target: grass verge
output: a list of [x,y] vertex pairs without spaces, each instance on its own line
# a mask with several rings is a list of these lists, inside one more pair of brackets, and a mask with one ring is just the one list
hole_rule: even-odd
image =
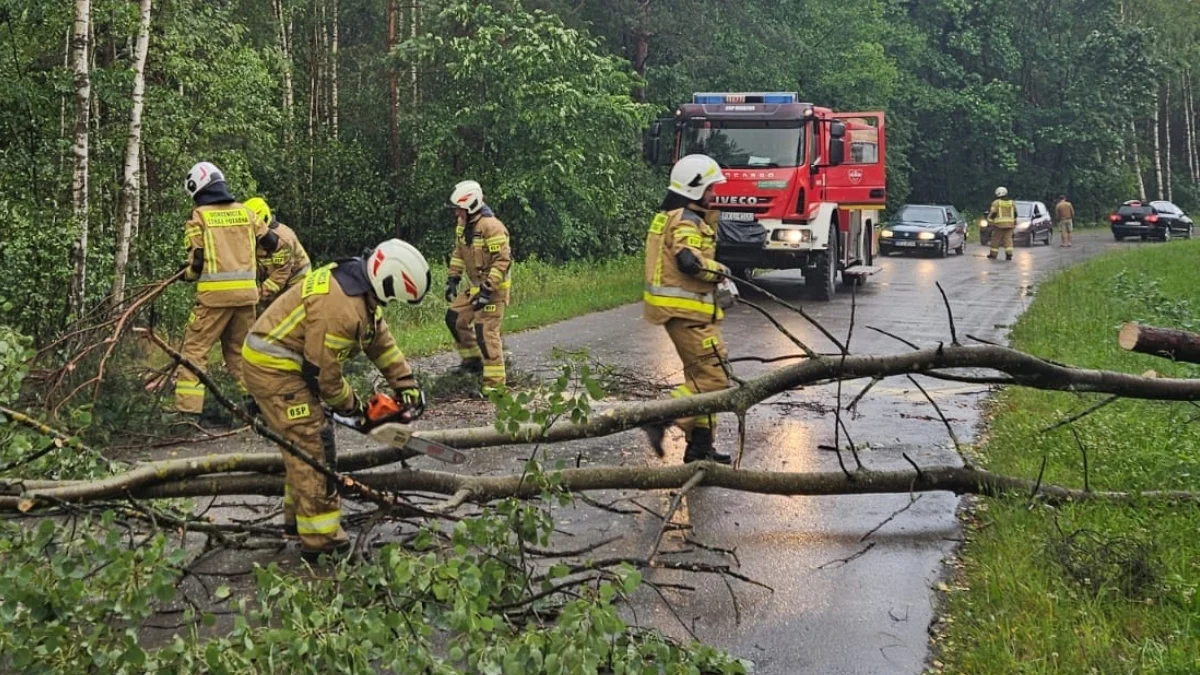
[[[981,502],[972,516],[968,543],[962,548],[960,576],[947,595],[943,621],[934,632],[937,657],[949,673],[1200,673],[1200,511],[1196,507],[1147,504],[1119,507],[1070,505],[1059,509],[1007,500]],[[980,448],[978,460],[989,469],[1033,478],[1045,460],[1045,482],[1083,486],[1083,449],[1087,450],[1091,488],[1109,490],[1200,489],[1200,409],[1189,403],[1119,401],[1074,424],[1079,442],[1068,427],[1044,434],[1039,430],[1104,398],[1010,388],[995,398],[990,436]],[[1152,369],[1171,377],[1200,377],[1200,367],[1124,352],[1116,343],[1117,327],[1127,320],[1200,331],[1199,240],[1115,253],[1063,272],[1040,287],[1034,303],[1014,327],[1010,340],[1018,349],[1077,366],[1140,373]]]
[[[598,262],[580,261],[558,264],[529,260],[514,264],[511,304],[506,310],[502,329],[505,334],[539,327],[584,314],[607,309],[640,300],[643,277],[643,256],[637,255]],[[433,269],[433,286],[421,305],[389,308],[388,321],[400,347],[410,358],[453,349],[453,343],[444,321],[447,304],[442,296],[447,268],[439,266]]]

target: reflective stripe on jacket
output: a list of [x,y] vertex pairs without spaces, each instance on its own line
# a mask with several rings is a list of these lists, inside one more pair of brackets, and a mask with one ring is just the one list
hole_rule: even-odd
[[269,255],[259,246],[256,252],[261,282],[260,300],[266,304],[272,302],[280,293],[301,281],[310,269],[310,260],[306,251],[293,230],[289,227],[277,221],[269,227],[278,239],[278,246],[275,252]]
[[989,218],[996,227],[1013,227],[1015,224],[1015,201],[1007,199],[996,199],[992,203],[989,209]]
[[354,404],[353,391],[343,375],[343,363],[359,352],[364,352],[395,390],[416,386],[411,368],[396,344],[382,313],[382,309],[369,293],[355,296],[347,295],[332,272],[337,264],[362,264],[361,259],[355,258],[314,270],[306,276],[304,282],[285,291],[256,321],[243,346],[242,355],[248,364],[265,369],[295,374],[330,407],[338,411],[350,411]]
[[[721,268],[715,260],[716,242],[715,230],[705,217],[709,212],[702,214],[689,207],[656,214],[651,223],[647,237],[643,302],[645,320],[655,324],[665,324],[670,318],[684,318],[709,323],[723,319],[723,311],[715,304],[715,289],[721,278],[710,271]],[[676,256],[684,248],[691,250],[704,268],[695,275],[688,274],[679,269]]]
[[[493,299],[507,304],[510,300],[512,257],[508,231],[502,222],[485,209],[470,228],[460,224],[456,227],[455,245],[451,258],[449,273],[450,277],[460,277],[465,273],[468,278],[472,295],[481,287],[491,289]],[[466,239],[468,232],[471,236],[471,242]]]
[[202,250],[203,264],[199,272],[189,265],[185,277],[197,282],[196,299],[200,304],[211,307],[235,307],[255,304],[258,300],[256,261],[257,237],[265,233],[266,229],[253,212],[238,202],[231,202],[196,207],[186,224],[184,240],[189,264]]

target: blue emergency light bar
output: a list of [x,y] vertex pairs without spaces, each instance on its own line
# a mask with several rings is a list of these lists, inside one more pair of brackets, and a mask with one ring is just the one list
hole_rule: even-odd
[[693,98],[693,104],[751,104],[755,103],[772,104],[788,104],[798,102],[798,97],[797,93],[779,92],[757,92],[753,93],[694,93]]

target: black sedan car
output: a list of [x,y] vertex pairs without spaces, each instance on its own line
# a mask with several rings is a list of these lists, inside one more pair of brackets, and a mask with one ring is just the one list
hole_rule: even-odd
[[946,257],[951,250],[960,255],[964,252],[966,241],[966,221],[954,206],[946,205],[929,205],[909,204],[901,207],[889,220],[880,233],[879,246],[880,254],[884,256],[894,252],[913,251],[931,252],[940,257]]
[[1109,218],[1114,237],[1118,242],[1128,237],[1139,237],[1143,240],[1152,239],[1168,241],[1174,236],[1191,238],[1193,229],[1193,221],[1180,209],[1169,201],[1153,201],[1148,203],[1132,200],[1124,203]]
[[[1014,231],[1014,244],[1020,246],[1032,246],[1039,241],[1047,245],[1051,243],[1053,236],[1053,225],[1049,210],[1043,202],[1037,201],[1015,201],[1016,225]],[[991,232],[994,228],[984,219],[980,224],[980,245],[989,245]]]

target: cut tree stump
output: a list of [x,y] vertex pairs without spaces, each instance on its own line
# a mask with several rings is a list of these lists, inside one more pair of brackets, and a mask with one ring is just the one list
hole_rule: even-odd
[[1144,326],[1132,321],[1123,325],[1118,336],[1118,343],[1123,349],[1172,359],[1179,362],[1200,363],[1200,334],[1179,330]]

